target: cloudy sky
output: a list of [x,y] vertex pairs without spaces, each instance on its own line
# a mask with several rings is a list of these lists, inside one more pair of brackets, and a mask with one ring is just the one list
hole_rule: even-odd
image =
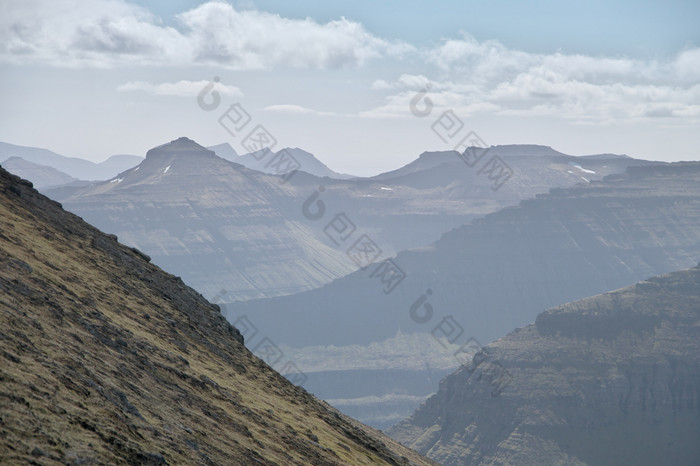
[[574,155],[610,152],[657,160],[700,159],[700,2],[693,0],[650,1],[640,0],[539,1],[487,0],[451,0],[430,2],[417,0],[298,1],[92,0],[0,0],[0,141],[51,149],[62,154],[100,161],[115,153],[144,155],[147,149],[184,135],[206,145],[228,142],[241,153],[248,133],[260,125],[278,145],[306,148],[335,170],[367,176],[411,162],[421,151],[457,148],[472,131],[488,145],[522,143],[544,144]]

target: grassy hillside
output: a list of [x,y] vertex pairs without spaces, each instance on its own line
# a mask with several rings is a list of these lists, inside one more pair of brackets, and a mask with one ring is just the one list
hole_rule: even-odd
[[37,193],[30,185],[0,168],[0,464],[58,464],[374,464],[428,464],[425,460],[375,431],[353,421],[288,382],[244,348],[239,332],[227,323],[216,308],[179,279],[150,264],[144,256],[118,243]]

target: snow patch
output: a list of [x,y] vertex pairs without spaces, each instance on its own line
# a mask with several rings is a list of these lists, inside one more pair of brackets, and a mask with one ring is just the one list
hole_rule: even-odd
[[380,187],[381,190],[389,191],[393,191],[393,189],[388,187]]
[[595,171],[586,169],[581,166],[582,165],[576,164],[570,164],[574,167],[585,173],[593,174],[597,174],[596,173]]
[[164,174],[166,174],[171,167],[171,165],[170,165],[168,166],[164,169],[163,175]]
[[123,180],[123,178],[118,178],[111,180],[110,183],[121,183]]

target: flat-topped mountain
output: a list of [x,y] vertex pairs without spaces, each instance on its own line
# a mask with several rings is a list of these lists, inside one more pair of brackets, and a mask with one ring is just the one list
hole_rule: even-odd
[[36,192],[29,183],[0,169],[0,406],[0,464],[362,464],[430,464],[426,460],[388,438],[344,416],[281,377],[244,347],[242,335],[224,319],[217,308],[176,277],[149,263],[145,254],[124,246]]
[[[537,176],[547,179],[554,176],[575,178],[575,182],[598,180],[610,174],[623,172],[629,166],[640,165],[640,161],[623,155],[605,154],[581,156],[572,156],[559,152],[548,146],[519,144],[521,145],[502,145],[486,148],[470,147],[465,150],[466,156],[455,151],[430,151],[422,153],[419,158],[400,168],[371,178],[377,180],[385,180],[404,177],[442,166],[445,171],[444,176],[449,176],[450,170],[459,164],[474,163],[473,175],[478,175],[481,167],[478,163],[483,163],[495,157],[501,158],[515,173],[508,182],[515,181],[516,185],[520,185],[526,188],[530,185],[537,185]],[[475,185],[482,184],[484,180],[474,176]],[[535,172],[535,166],[539,169],[539,173]],[[585,168],[579,164],[585,163]],[[647,165],[655,162],[646,162]],[[509,187],[504,184],[504,189]]]
[[[115,234],[123,241],[148,253],[156,263],[181,275],[185,281],[209,297],[223,294],[226,302],[290,294],[316,288],[359,269],[358,263],[347,252],[361,238],[369,238],[376,247],[378,262],[402,250],[431,243],[443,233],[485,214],[558,186],[569,186],[582,181],[577,172],[596,180],[607,173],[621,173],[628,165],[647,163],[630,159],[619,163],[590,160],[577,168],[571,165],[573,157],[514,159],[511,163],[513,173],[508,182],[495,191],[489,177],[464,163],[456,153],[444,153],[436,167],[422,168],[409,176],[384,180],[320,178],[301,171],[288,176],[271,175],[248,169],[230,160],[236,160],[230,153],[225,160],[191,140],[182,138],[151,150],[141,164],[120,174],[105,182],[82,188],[47,191],[48,195],[62,202],[66,207],[107,232]],[[261,160],[268,164],[285,153],[262,151]],[[338,237],[341,222],[348,228]],[[596,171],[590,175],[580,170]]]
[[560,306],[539,314],[535,323],[515,331],[487,346],[469,363],[444,379],[437,394],[426,401],[412,416],[388,431],[394,438],[445,465],[520,464],[581,464],[596,465],[627,464],[644,465],[700,463],[700,300],[700,267],[653,278],[623,289]]

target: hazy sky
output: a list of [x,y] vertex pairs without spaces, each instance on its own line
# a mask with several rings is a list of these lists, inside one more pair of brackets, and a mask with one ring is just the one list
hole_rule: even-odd
[[[227,142],[243,153],[242,140],[259,124],[277,141],[277,147],[300,147],[312,152],[334,170],[363,175],[389,170],[410,162],[422,151],[455,148],[472,130],[487,144],[536,143],[575,155],[611,152],[658,160],[700,159],[700,3],[696,1],[537,1],[491,0],[469,1],[368,0],[352,1],[251,1],[207,2],[187,0],[154,1],[90,0],[0,0],[0,141],[52,149],[59,153],[99,161],[118,153],[144,155],[147,149],[185,135],[205,145]],[[216,77],[220,105],[206,111],[197,102],[197,94]],[[225,121],[242,127],[228,132],[218,121],[225,114],[233,118]],[[213,103],[209,92],[203,103]]]

